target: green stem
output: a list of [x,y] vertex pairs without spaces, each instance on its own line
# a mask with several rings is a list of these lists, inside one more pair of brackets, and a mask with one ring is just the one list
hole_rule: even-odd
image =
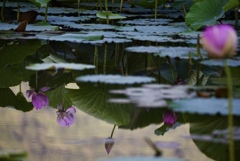
[[18,8],[17,17],[17,21],[19,21],[20,11],[20,9],[19,0],[18,1]]
[[232,92],[233,94],[232,82],[232,78],[230,69],[227,63],[227,60],[225,60],[225,66],[224,64],[227,82],[228,92],[228,125],[229,141],[229,161],[235,161],[234,147],[234,143],[233,139],[234,141],[233,126],[233,121],[232,106],[233,96]]
[[160,58],[161,57],[157,58],[157,62],[158,70],[158,77],[159,81],[158,81],[160,85],[161,81],[161,68],[160,70],[161,66],[161,63]]
[[122,10],[123,0],[121,0],[120,3],[120,13]]
[[38,89],[38,71],[36,71],[36,76],[35,81],[36,85],[35,83],[35,89],[39,90]]
[[5,6],[6,3],[6,0],[4,0],[2,5],[1,14],[1,20],[4,21],[4,13],[3,15]]
[[198,33],[197,42],[197,47],[196,45],[197,49],[197,55],[201,58],[199,59],[203,60],[203,58],[200,51],[200,35]]
[[106,70],[107,58],[107,48],[108,46],[105,42],[104,51],[104,60],[103,69],[103,73],[106,74]]
[[111,137],[112,139],[116,126],[115,124],[112,130],[110,138]]
[[78,0],[78,15],[80,18],[80,12],[79,14],[80,10],[80,0]]
[[106,20],[107,24],[109,24],[109,20],[108,9],[108,2],[109,1],[105,0],[105,4],[106,16]]
[[157,17],[157,12],[158,0],[155,0],[155,20]]
[[125,72],[126,77],[128,74],[128,52],[126,52],[126,59]]
[[47,18],[48,10],[48,2],[46,6],[45,15],[44,22],[47,22]]
[[95,74],[98,74],[98,48],[95,44],[94,60],[95,70]]
[[238,29],[238,13],[239,7],[238,5],[235,9],[235,25],[237,31]]

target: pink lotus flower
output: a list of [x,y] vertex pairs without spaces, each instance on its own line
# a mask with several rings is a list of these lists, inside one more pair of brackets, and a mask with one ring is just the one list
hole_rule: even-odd
[[163,113],[163,118],[164,124],[166,124],[171,125],[171,126],[175,124],[177,120],[177,116],[175,114],[172,110],[168,110]]
[[74,122],[74,118],[73,114],[76,113],[76,109],[72,106],[70,107],[65,111],[62,106],[63,105],[59,105],[58,108],[59,110],[57,112],[57,121],[59,125],[64,126],[69,126],[73,124]]
[[26,95],[28,98],[31,97],[33,106],[34,106],[36,110],[40,109],[44,106],[47,106],[49,104],[49,100],[47,96],[43,93],[45,92],[50,89],[47,87],[42,87],[39,91],[35,90],[28,90],[26,91]]
[[107,139],[106,137],[105,144],[105,148],[107,152],[107,154],[109,154],[114,144],[114,139],[112,137],[108,137]]
[[217,25],[211,26],[206,28],[202,35],[201,39],[201,43],[203,47],[208,53],[209,58],[224,58],[234,56],[236,53],[237,48],[238,44],[238,39],[236,30],[231,26],[229,25],[223,24],[221,25]]

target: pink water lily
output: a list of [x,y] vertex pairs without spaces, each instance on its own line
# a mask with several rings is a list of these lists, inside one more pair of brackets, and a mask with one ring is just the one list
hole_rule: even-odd
[[163,113],[163,118],[164,124],[171,125],[171,126],[175,124],[177,120],[177,117],[175,113],[171,110],[168,110]]
[[231,57],[235,55],[236,53],[238,43],[238,39],[236,30],[231,26],[226,24],[222,24],[220,25],[216,25],[207,27],[202,34],[201,41],[201,43],[203,47],[208,53],[209,58],[222,58]]
[[64,126],[69,126],[73,124],[74,122],[74,118],[73,114],[76,113],[76,109],[72,106],[68,108],[66,109],[68,110],[64,110],[61,104],[60,106],[59,104],[58,108],[59,110],[57,112],[57,121],[59,125]]
[[47,96],[43,93],[45,92],[50,89],[48,87],[44,87],[39,90],[40,91],[34,90],[28,90],[26,91],[26,95],[29,99],[31,96],[33,106],[34,106],[36,110],[40,109],[44,106],[47,106],[49,104],[49,100]]

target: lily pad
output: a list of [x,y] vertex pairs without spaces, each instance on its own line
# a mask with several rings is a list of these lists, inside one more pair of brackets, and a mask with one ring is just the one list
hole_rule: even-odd
[[206,25],[212,25],[216,23],[216,21],[222,17],[223,17],[224,13],[223,7],[226,4],[227,0],[202,0],[204,1],[195,2],[197,3],[193,4],[186,16],[186,23],[191,26],[194,30],[196,30]]
[[208,66],[215,66],[224,67],[225,65],[226,62],[228,66],[233,67],[239,67],[240,65],[240,60],[226,59],[227,60],[217,59],[208,59],[210,60],[206,60],[199,62],[202,64]]
[[144,87],[128,88],[124,90],[116,90],[118,91],[112,90],[111,93],[125,94],[131,102],[131,103],[135,103],[138,107],[156,108],[167,107],[167,100],[178,99],[190,98],[195,96],[195,93],[189,92],[187,86],[175,86],[160,84],[147,84],[142,86]]
[[[228,100],[226,99],[207,98],[195,98],[193,99],[175,100],[174,100],[168,105],[171,107],[172,107],[174,111],[181,112],[191,113],[204,114],[214,115],[219,114],[224,115],[228,115]],[[234,115],[240,116],[240,110],[239,105],[240,103],[240,99],[234,99],[232,103],[233,103],[233,108],[232,110]]]
[[109,104],[109,103],[105,101],[111,96],[108,92],[108,91],[103,88],[99,87],[89,87],[84,86],[79,90],[69,89],[67,90],[70,98],[74,106],[75,106],[79,109],[95,117],[118,126],[128,124],[130,120],[130,116],[126,110],[130,109],[132,107],[131,106],[116,104]]
[[162,19],[142,19],[126,20],[119,21],[117,22],[121,24],[136,25],[150,26],[152,25],[156,26],[161,25],[165,25],[169,23],[169,22],[173,20],[169,19],[164,19],[160,18]]
[[113,12],[108,12],[108,14],[106,12],[98,12],[96,15],[97,17],[102,19],[106,19],[107,15],[108,15],[108,19],[110,20],[119,19],[125,19],[126,17],[121,15],[112,13]]
[[[151,53],[155,55],[153,56],[158,56],[163,57],[168,56],[172,58],[174,58],[178,57],[182,59],[189,59],[190,57],[194,59],[200,59],[200,55],[199,57],[196,53],[196,48],[190,47],[165,47],[159,46],[161,47],[151,46],[136,46],[134,47],[129,47],[124,50],[126,50],[130,52],[143,53]],[[204,58],[208,56],[207,55],[202,49],[201,53]]]
[[92,65],[83,64],[69,63],[43,63],[41,64],[34,64],[27,66],[26,65],[26,69],[30,70],[34,70],[39,71],[43,70],[56,69],[56,70],[59,69],[73,70],[77,70],[92,69],[96,67]]
[[109,84],[130,84],[143,83],[147,83],[155,81],[155,79],[151,77],[141,76],[131,76],[113,75],[87,75],[85,76],[77,77],[76,80],[82,82],[90,82],[97,83],[97,82]]

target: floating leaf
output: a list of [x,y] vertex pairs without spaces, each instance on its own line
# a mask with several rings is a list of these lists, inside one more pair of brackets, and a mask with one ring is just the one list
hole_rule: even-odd
[[46,4],[50,2],[50,0],[49,0],[28,0],[34,3],[38,8],[45,7],[48,5]]
[[216,23],[216,21],[222,17],[223,17],[224,13],[222,7],[226,4],[227,0],[202,0],[204,1],[195,2],[197,3],[193,4],[186,16],[186,23],[191,26],[194,30],[196,30],[206,25],[212,25]]
[[140,19],[126,20],[122,20],[117,23],[123,24],[134,25],[152,26],[151,25],[157,26],[160,25],[165,25],[169,23],[169,22],[173,20],[169,19],[164,19],[161,18],[157,19]]
[[[191,113],[204,114],[214,115],[219,114],[224,115],[228,115],[228,100],[226,99],[207,98],[206,98],[191,98],[193,99],[178,100],[174,100],[168,105],[173,108],[174,111],[181,112]],[[240,107],[239,109],[240,100],[238,99],[234,99],[232,103],[233,103],[233,115],[240,115]]]
[[[200,59],[200,55],[199,57],[196,52],[196,48],[186,47],[166,47],[158,46],[160,47],[150,46],[136,46],[134,47],[128,47],[124,50],[130,51],[128,52],[145,53],[151,53],[155,55],[153,56],[158,56],[163,57],[168,56],[172,58],[174,58],[178,57],[182,59],[187,59],[191,58],[196,59]],[[205,55],[207,54],[202,51],[202,56],[204,57],[208,57]]]
[[117,19],[124,19],[127,17],[123,16],[119,15],[120,14],[115,14],[111,12],[108,12],[108,14],[106,12],[98,12],[96,15],[98,18],[105,19],[107,18],[107,14],[108,15],[108,19],[110,20]]
[[73,70],[77,70],[92,69],[96,67],[92,65],[83,64],[69,63],[43,63],[41,64],[34,64],[27,66],[26,65],[26,69],[31,70],[36,70],[36,71],[53,69],[57,70],[58,69]]
[[216,66],[223,67],[225,66],[225,62],[226,62],[228,66],[233,67],[239,67],[240,65],[240,60],[226,59],[227,60],[223,59],[225,60],[221,59],[208,59],[210,60],[205,60],[200,62],[201,64],[209,66]]
[[97,82],[109,84],[128,84],[143,83],[147,83],[155,81],[155,79],[150,77],[142,76],[131,76],[113,75],[86,75],[88,76],[83,76],[76,78],[77,81],[84,82],[92,82],[97,83]]
[[[196,95],[195,94],[188,91],[188,87],[186,86],[175,86],[160,84],[145,84],[147,85],[143,85],[143,87],[133,88],[128,88],[124,90],[118,90],[118,93],[125,94],[131,101],[133,103],[137,104],[138,107],[157,108],[166,107],[167,105],[167,101],[165,100],[176,99],[190,98]],[[116,93],[116,91],[112,91],[110,92]]]

